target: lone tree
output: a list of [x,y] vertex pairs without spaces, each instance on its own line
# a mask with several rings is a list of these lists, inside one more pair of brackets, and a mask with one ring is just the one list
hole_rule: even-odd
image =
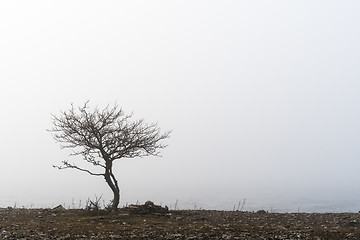
[[[74,152],[69,156],[81,156],[83,160],[94,166],[90,169],[81,167],[77,164],[71,163],[66,160],[62,161],[62,165],[53,167],[60,169],[65,169],[70,168],[85,172],[94,176],[103,176],[106,182],[111,189],[114,195],[111,206],[112,210],[117,210],[120,199],[120,190],[115,176],[113,172],[113,161],[123,158],[131,158],[147,156],[159,156],[159,150],[167,147],[160,142],[169,137],[170,132],[161,133],[157,123],[148,124],[144,123],[143,119],[137,120],[131,120],[132,115],[126,115],[115,103],[114,107],[107,107],[101,110],[97,108],[91,110],[86,102],[83,106],[75,108],[72,104],[70,109],[66,111],[62,111],[59,116],[52,115],[53,124],[53,128],[49,130],[52,134],[55,140],[60,143],[62,148],[71,148]],[[98,172],[92,170],[99,168]]]

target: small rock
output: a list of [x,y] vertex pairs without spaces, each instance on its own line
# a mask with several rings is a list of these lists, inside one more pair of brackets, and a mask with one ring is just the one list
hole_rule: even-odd
[[257,213],[259,214],[263,214],[268,213],[264,210],[258,210]]
[[153,207],[155,204],[151,201],[147,200],[149,201],[146,201],[144,205],[147,207]]
[[57,206],[50,210],[55,211],[66,211],[66,209],[61,205],[59,205]]

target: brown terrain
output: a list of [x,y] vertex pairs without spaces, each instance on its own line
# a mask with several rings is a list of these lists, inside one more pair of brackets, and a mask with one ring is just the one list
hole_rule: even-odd
[[252,212],[230,211],[196,210],[183,210],[169,211],[165,208],[151,204],[145,205],[133,205],[115,212],[110,212],[103,210],[66,210],[60,206],[54,209],[22,209],[6,208],[0,209],[0,239],[56,239],[60,240],[71,239],[191,239],[273,239],[313,239],[317,240],[334,239],[360,239],[360,214],[354,213],[268,213],[264,211]]

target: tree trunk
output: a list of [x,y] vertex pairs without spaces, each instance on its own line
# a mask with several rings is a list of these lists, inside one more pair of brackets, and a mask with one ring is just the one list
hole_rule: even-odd
[[111,170],[111,168],[109,169],[107,168],[104,176],[107,183],[111,189],[114,195],[111,208],[114,211],[118,210],[118,206],[120,201],[120,190],[116,179]]
[[114,192],[114,196],[112,204],[111,209],[115,211],[118,210],[118,206],[120,201],[120,190],[118,189]]

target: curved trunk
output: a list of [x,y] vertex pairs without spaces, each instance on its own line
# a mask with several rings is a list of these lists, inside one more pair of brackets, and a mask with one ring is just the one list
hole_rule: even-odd
[[116,179],[112,172],[112,168],[111,170],[112,165],[110,163],[109,166],[106,167],[106,170],[104,176],[107,183],[111,189],[114,195],[111,208],[113,210],[117,210],[120,200],[120,190]]

